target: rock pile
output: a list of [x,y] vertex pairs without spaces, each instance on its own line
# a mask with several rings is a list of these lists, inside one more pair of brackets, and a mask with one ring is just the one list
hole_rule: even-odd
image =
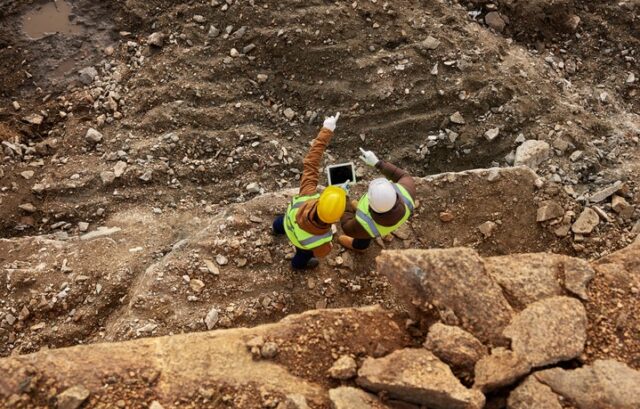
[[[552,254],[528,254],[482,258],[471,249],[457,248],[446,250],[385,250],[378,258],[378,270],[388,276],[413,314],[414,322],[425,324],[426,340],[408,326],[397,325],[401,317],[379,308],[312,311],[265,326],[144,339],[122,343],[89,345],[0,359],[0,371],[8,375],[0,380],[0,404],[27,406],[49,390],[61,390],[59,394],[47,397],[61,407],[73,408],[117,401],[119,391],[104,383],[103,377],[122,379],[134,389],[143,388],[147,393],[130,395],[126,403],[137,404],[136,396],[153,401],[155,407],[169,406],[177,399],[204,405],[217,399],[234,407],[307,408],[389,408],[478,409],[494,405],[495,391],[507,398],[507,409],[561,408],[568,404],[578,409],[601,407],[628,409],[639,407],[640,373],[623,363],[608,358],[585,363],[584,351],[588,340],[589,317],[582,300],[592,299],[587,289],[594,276],[593,266],[583,260]],[[637,265],[640,255],[637,245],[593,265],[600,271],[613,271],[620,262],[628,266]],[[210,328],[216,325],[218,310],[214,306],[205,321]],[[24,388],[25,382],[38,382],[51,388]],[[151,332],[157,325],[149,322],[138,331]],[[5,321],[15,324],[17,317],[5,315]]]

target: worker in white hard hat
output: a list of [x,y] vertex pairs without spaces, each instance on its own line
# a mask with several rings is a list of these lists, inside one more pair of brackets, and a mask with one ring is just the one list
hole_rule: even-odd
[[388,162],[381,160],[371,151],[366,151],[361,148],[361,158],[367,165],[378,168],[385,177],[376,179],[370,182],[367,193],[362,196],[358,202],[351,203],[348,209],[341,218],[341,225],[345,234],[338,237],[339,243],[345,248],[357,251],[364,251],[370,244],[373,238],[386,236],[401,227],[409,218],[414,211],[416,190],[413,178],[405,171]]

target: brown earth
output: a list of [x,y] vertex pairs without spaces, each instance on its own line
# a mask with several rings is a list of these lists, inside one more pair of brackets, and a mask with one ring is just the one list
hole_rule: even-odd
[[[640,41],[639,2],[538,1],[465,1],[460,4],[414,0],[379,2],[328,3],[320,0],[271,2],[136,1],[108,2],[72,1],[72,23],[83,27],[79,35],[52,34],[34,41],[23,32],[23,17],[44,3],[27,0],[0,0],[0,327],[0,355],[23,354],[49,348],[206,330],[203,320],[211,309],[219,310],[218,327],[255,326],[314,308],[383,305],[403,317],[404,307],[384,276],[375,270],[374,259],[381,249],[471,247],[484,256],[550,251],[594,260],[630,244],[638,234],[638,209],[625,218],[612,209],[609,197],[597,204],[602,220],[590,235],[554,235],[559,219],[536,223],[537,208],[545,199],[558,202],[572,222],[588,203],[589,195],[620,180],[626,185],[617,193],[636,209],[639,203],[640,128],[637,61]],[[288,266],[291,249],[284,239],[270,236],[270,220],[283,210],[299,180],[302,158],[326,114],[343,113],[323,165],[356,160],[360,145],[420,177],[418,214],[393,239],[379,243],[360,256],[336,248],[317,271],[297,275]],[[638,369],[637,323],[633,316],[638,285],[627,278],[636,268],[617,257],[599,260],[587,307],[592,324],[585,362],[595,357],[615,357]],[[534,173],[504,168],[495,182],[490,170],[456,173],[474,168],[509,167],[520,137],[548,141],[552,154]],[[122,230],[98,239],[82,240],[79,223],[87,223],[91,232],[104,225]],[[501,34],[484,25],[485,13],[498,10],[507,25]],[[358,194],[376,173],[358,162]],[[77,70],[95,66],[99,79],[83,85]],[[147,36],[154,31],[165,35],[162,48],[147,45]],[[96,145],[84,137],[89,126],[101,131],[104,139]],[[496,223],[492,237],[484,237],[477,228],[486,221]],[[107,180],[119,161],[127,164],[122,176]],[[488,142],[485,131],[499,127],[498,138]],[[40,126],[25,119],[33,113],[43,116]],[[461,113],[466,123],[452,124],[451,114]],[[411,334],[424,338],[424,330],[410,325]],[[211,24],[222,32],[216,37],[208,36]],[[260,192],[246,190],[248,184],[257,182]],[[441,221],[441,212],[454,217],[450,223]],[[216,256],[224,256],[228,263],[217,263]]]

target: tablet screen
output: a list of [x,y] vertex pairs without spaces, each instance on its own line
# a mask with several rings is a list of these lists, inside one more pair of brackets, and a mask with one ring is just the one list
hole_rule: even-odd
[[353,165],[350,163],[327,167],[328,169],[329,184],[334,185],[341,184],[347,182],[355,182],[355,178]]

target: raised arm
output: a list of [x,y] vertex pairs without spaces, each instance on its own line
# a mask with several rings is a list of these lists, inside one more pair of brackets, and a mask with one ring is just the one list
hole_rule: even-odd
[[415,201],[416,195],[416,190],[415,183],[412,176],[404,170],[390,163],[383,160],[379,160],[377,156],[374,152],[365,150],[360,147],[361,154],[361,158],[367,165],[376,167],[388,179],[403,186],[407,190]]
[[336,116],[332,116],[325,119],[324,124],[318,135],[314,140],[311,147],[308,152],[303,161],[303,174],[301,180],[299,195],[311,195],[316,193],[320,171],[320,165],[323,154],[327,146],[330,142],[333,136],[337,120],[340,116],[339,112]]

